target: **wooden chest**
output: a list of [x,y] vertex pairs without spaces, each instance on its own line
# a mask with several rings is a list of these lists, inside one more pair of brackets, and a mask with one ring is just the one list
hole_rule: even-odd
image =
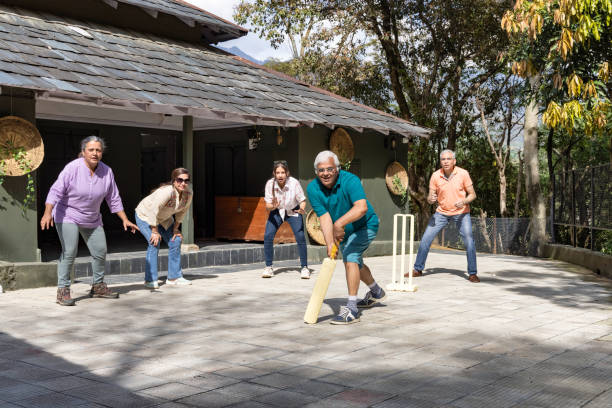
[[[215,237],[219,238],[252,241],[263,241],[268,214],[265,208],[264,197],[215,196]],[[295,239],[291,228],[286,221],[277,232],[274,243],[294,243]]]

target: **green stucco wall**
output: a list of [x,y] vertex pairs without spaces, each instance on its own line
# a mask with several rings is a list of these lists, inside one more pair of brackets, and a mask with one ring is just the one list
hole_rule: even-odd
[[[39,257],[37,242],[37,222],[36,201],[22,214],[21,204],[24,200],[27,176],[6,177],[4,182],[0,187],[0,225],[0,260],[16,262],[38,261]],[[3,88],[0,97],[0,117],[11,115],[20,117],[35,124],[35,102],[32,94],[13,91],[12,96],[9,89]],[[36,172],[32,172],[34,179],[36,179]]]

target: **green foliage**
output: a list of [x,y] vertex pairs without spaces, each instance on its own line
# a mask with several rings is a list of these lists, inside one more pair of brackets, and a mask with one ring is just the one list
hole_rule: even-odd
[[23,147],[19,146],[15,146],[9,143],[0,146],[0,152],[5,158],[0,161],[0,186],[4,181],[6,175],[4,171],[6,164],[6,158],[15,160],[21,170],[23,170],[26,175],[27,180],[26,181],[25,195],[21,207],[23,216],[25,214],[26,210],[34,201],[36,196],[34,179],[31,173],[33,169],[31,164],[27,157],[26,153]]
[[407,190],[404,186],[399,176],[397,174],[393,176],[392,182],[395,192],[397,192],[400,197],[402,202],[406,200]]

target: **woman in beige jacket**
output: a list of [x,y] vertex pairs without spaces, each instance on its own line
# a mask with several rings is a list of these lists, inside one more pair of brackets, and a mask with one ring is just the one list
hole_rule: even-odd
[[168,257],[168,272],[166,284],[177,286],[190,285],[192,282],[182,277],[181,262],[181,249],[182,237],[179,227],[191,204],[193,195],[189,188],[190,174],[186,168],[175,168],[171,174],[171,180],[153,191],[139,203],[135,211],[137,225],[148,243],[145,271],[145,288],[158,289],[158,258],[159,246],[162,239],[167,243],[169,248]]

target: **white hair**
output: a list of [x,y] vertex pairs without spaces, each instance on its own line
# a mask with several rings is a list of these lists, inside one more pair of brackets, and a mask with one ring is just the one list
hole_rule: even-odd
[[93,135],[91,135],[81,140],[80,147],[81,147],[81,151],[84,151],[88,143],[92,142],[96,142],[100,143],[102,150],[103,153],[106,147],[105,141],[101,138],[97,136]]
[[314,162],[314,166],[315,174],[317,173],[317,168],[319,164],[325,162],[329,161],[329,159],[333,159],[334,164],[337,170],[341,169],[340,168],[340,164],[339,160],[337,156],[334,152],[327,150],[323,151],[321,151],[316,157]]
[[452,150],[448,149],[444,149],[440,154],[440,158],[442,158],[442,155],[446,153],[451,153],[452,157],[452,159],[453,159],[457,158],[455,156],[455,152]]

